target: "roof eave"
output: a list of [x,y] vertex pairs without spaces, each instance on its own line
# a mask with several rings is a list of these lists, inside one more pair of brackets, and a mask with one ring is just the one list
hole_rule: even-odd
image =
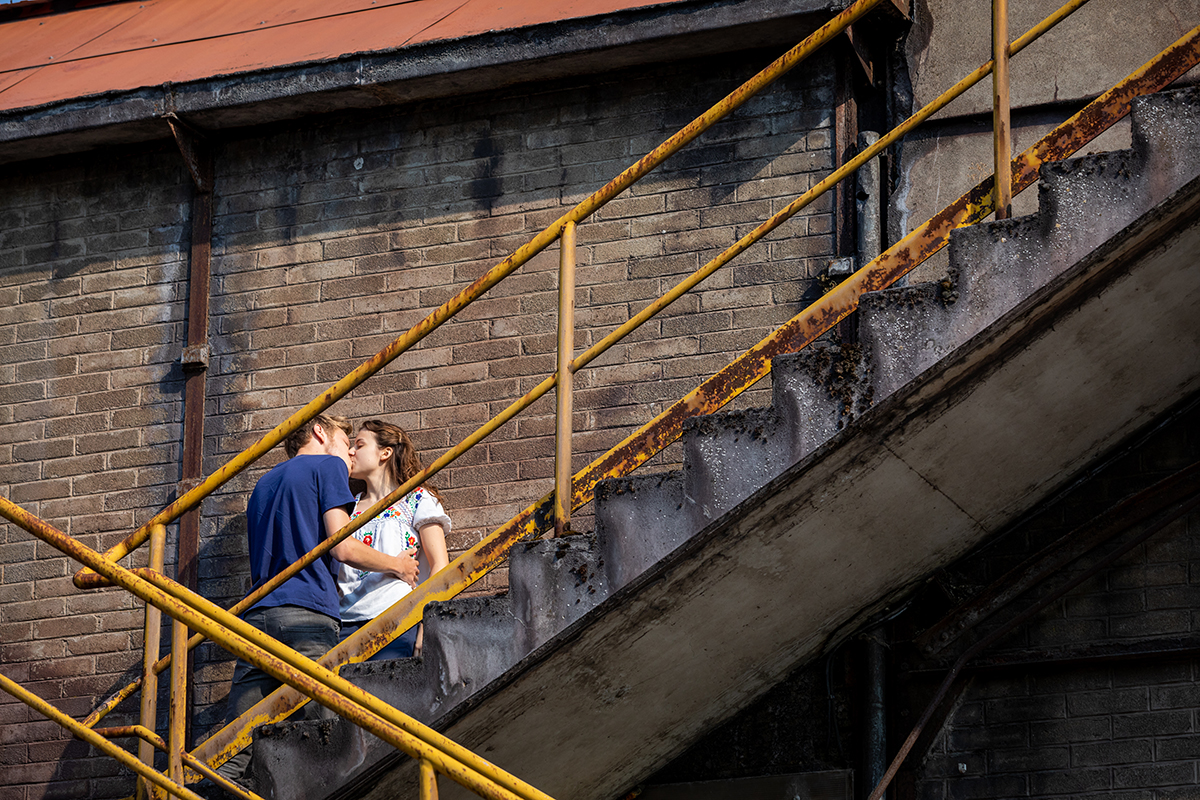
[[201,129],[217,131],[288,120],[315,114],[402,104],[424,99],[493,90],[513,84],[758,47],[794,45],[842,3],[832,0],[708,0],[673,4],[379,52],[365,53],[183,83],[102,94],[0,114],[0,164],[57,156],[112,145],[149,141],[170,136],[162,115],[173,112]]

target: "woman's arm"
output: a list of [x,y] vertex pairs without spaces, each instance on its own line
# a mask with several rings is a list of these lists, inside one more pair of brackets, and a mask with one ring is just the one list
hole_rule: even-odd
[[421,543],[421,549],[430,565],[430,572],[426,579],[448,566],[449,562],[444,526],[439,523],[430,523],[423,526],[419,532]]
[[[423,526],[419,531],[422,550],[429,563],[430,572],[428,578],[448,566],[449,560],[444,527],[439,523],[430,523]],[[422,650],[423,642],[423,625],[418,630],[414,652],[414,656],[419,656]]]

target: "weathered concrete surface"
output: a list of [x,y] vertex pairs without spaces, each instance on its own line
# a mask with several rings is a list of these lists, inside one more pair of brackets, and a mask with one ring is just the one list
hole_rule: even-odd
[[953,303],[930,285],[889,290],[864,298],[862,334],[872,356],[878,398],[888,394],[1003,314],[1010,306],[1046,283],[1089,251],[1097,239],[1104,240],[1131,223],[1142,210],[1192,177],[1193,154],[1200,151],[1200,122],[1195,89],[1164,94],[1149,102],[1137,101],[1138,113],[1132,117],[1129,148],[1043,166],[1037,191],[1024,194],[1038,200],[1036,215],[1017,217],[997,224],[960,229],[952,234],[948,257],[956,267],[953,276]]
[[[1011,60],[1011,101],[1015,109],[1058,103],[1073,103],[1098,95],[1200,23],[1200,0],[1159,0],[1155,2],[1129,2],[1125,0],[1092,0]],[[915,0],[913,26],[905,46],[916,109],[928,103],[968,73],[991,59],[991,0]],[[1009,3],[1009,40],[1015,40],[1063,4],[1060,0],[1023,0]],[[990,78],[963,95],[940,114],[942,119],[992,112]]]
[[827,19],[834,0],[752,0],[735,4],[708,1],[642,9],[598,19],[577,20],[386,52],[363,54],[318,64],[308,64],[89,98],[0,115],[0,164],[87,150],[114,144],[169,138],[170,132],[161,116],[171,110],[201,129],[213,131],[299,118],[320,113],[401,104],[423,99],[487,91],[514,84],[759,47],[791,47]]
[[[1200,0],[1165,0],[1153,3],[1133,3],[1114,0],[1093,0],[1011,61],[1012,130],[1014,153],[1024,149],[1068,117],[1086,101],[1098,96],[1200,22]],[[904,140],[899,150],[898,181],[889,199],[888,218],[890,240],[896,241],[993,171],[991,119],[991,78],[977,85]],[[912,26],[904,45],[914,111],[927,104],[972,70],[991,59],[991,0],[915,0]],[[1057,0],[1010,2],[1010,39],[1016,39],[1062,4]],[[1084,152],[1121,149],[1129,146],[1128,124],[1122,123],[1096,139]],[[936,280],[947,272],[947,254],[943,251],[909,275],[909,283]],[[1036,195],[1028,190],[1014,199],[1013,215],[1031,214],[1036,208]],[[1200,73],[1195,70],[1181,80],[1182,85],[1200,80]]]
[[[615,570],[579,549],[584,567],[608,575],[611,597],[479,691],[498,672],[497,652],[511,652],[503,632],[465,624],[439,645],[424,684],[433,690],[432,707],[419,713],[457,740],[556,796],[609,798],[630,786],[852,628],[853,624],[932,570],[975,546],[1181,398],[1200,389],[1200,329],[1193,310],[1200,299],[1200,177],[1168,197],[1183,175],[1197,173],[1193,144],[1175,129],[1195,120],[1196,91],[1155,98],[1140,109],[1145,131],[1163,135],[1163,148],[1145,160],[1150,195],[1130,193],[1131,205],[1153,204],[1101,243],[1068,235],[1064,250],[1048,232],[1047,247],[1079,257],[981,330],[967,330],[963,344],[723,516],[697,531],[700,481],[688,487],[688,472],[627,484],[632,491],[612,493],[623,507],[600,528],[601,559],[625,556],[604,550],[604,538],[618,532],[639,534],[628,569]],[[393,754],[377,762],[386,749],[366,735],[315,767],[332,790],[342,774],[353,778],[339,796],[413,795],[413,773]],[[275,779],[276,797],[310,796],[314,766],[288,743],[314,734],[302,723],[277,726],[256,748]],[[981,275],[1031,255],[1024,241],[1006,239],[1012,228],[1038,224],[1017,220],[968,232],[995,245],[968,251]],[[1114,156],[1062,168],[1120,195],[1124,175],[1103,168]],[[750,415],[725,415],[741,459],[755,456],[741,439]],[[403,679],[390,686],[366,674],[372,690],[407,707]],[[434,638],[453,611],[454,603],[435,609]],[[551,570],[537,580],[560,582],[571,573]],[[457,615],[483,619],[470,602]],[[528,590],[514,579],[513,595]]]

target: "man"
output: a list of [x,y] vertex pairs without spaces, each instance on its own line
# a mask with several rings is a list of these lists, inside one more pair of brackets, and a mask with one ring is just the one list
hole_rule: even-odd
[[[289,459],[269,471],[258,482],[247,505],[247,528],[253,585],[255,589],[349,523],[355,500],[348,487],[352,427],[345,417],[319,415],[284,441]],[[242,616],[246,622],[316,661],[338,643],[340,622],[336,570],[328,554],[296,574]],[[349,536],[330,551],[333,558],[358,569],[383,573],[415,585],[419,568],[413,552],[391,557]],[[235,719],[277,688],[281,682],[239,658],[236,665],[227,706],[227,721]],[[233,780],[241,779],[252,754],[249,747],[222,765],[219,773]],[[309,702],[303,713],[308,719],[326,716],[324,707]]]

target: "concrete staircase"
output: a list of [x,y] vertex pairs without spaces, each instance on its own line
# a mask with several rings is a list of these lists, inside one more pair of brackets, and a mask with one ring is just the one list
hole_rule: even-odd
[[[1180,90],[1136,102],[1132,148],[1043,167],[1037,215],[958,230],[951,241],[950,280],[868,294],[860,304],[860,345],[816,347],[773,361],[773,406],[695,419],[684,434],[684,467],[679,471],[607,481],[596,492],[596,535],[528,543],[512,556],[507,597],[459,599],[427,608],[424,659],[348,666],[342,675],[556,797],[605,799],[618,796],[804,662],[818,656],[863,619],[938,567],[975,547],[1124,438],[1200,385],[1200,91]],[[417,796],[414,764],[341,719],[327,722],[287,722],[259,730],[251,773],[255,790],[268,799]],[[443,778],[442,797],[466,794]]]

